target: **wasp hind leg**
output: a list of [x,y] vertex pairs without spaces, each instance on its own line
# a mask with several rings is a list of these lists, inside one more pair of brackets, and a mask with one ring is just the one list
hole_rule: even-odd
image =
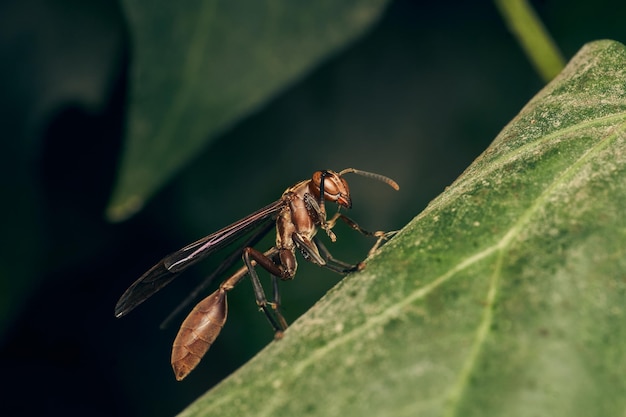
[[[276,258],[277,250],[274,248],[264,253],[250,247],[246,247],[243,252],[243,259],[249,273],[255,296],[256,302],[260,309],[265,315],[275,332],[275,338],[281,338],[288,325],[280,310],[280,294],[278,286],[278,279],[288,279],[284,268],[278,262]],[[269,272],[272,276],[273,298],[272,302],[268,301],[254,265],[258,265]]]

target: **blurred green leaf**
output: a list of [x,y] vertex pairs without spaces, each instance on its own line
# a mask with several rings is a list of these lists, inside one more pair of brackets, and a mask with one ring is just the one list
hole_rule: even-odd
[[[132,50],[127,145],[122,160],[117,186],[108,210],[109,219],[120,220],[133,214],[166,181],[219,133],[250,113],[329,56],[361,35],[380,15],[387,0],[362,0],[335,2],[248,1],[244,2],[196,1],[181,3],[162,1],[123,0],[123,5],[127,13],[133,46]],[[259,138],[259,146],[263,146],[268,138]]]
[[181,413],[185,416],[442,416],[618,416],[626,409],[626,218],[626,50],[622,44],[604,40],[585,46],[554,81],[538,94],[452,186],[437,198],[371,260],[363,272],[348,276],[287,331],[283,340],[272,343],[253,360]]

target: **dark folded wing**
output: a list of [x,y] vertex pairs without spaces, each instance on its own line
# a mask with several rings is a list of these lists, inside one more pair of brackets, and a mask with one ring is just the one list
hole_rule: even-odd
[[231,254],[226,257],[218,267],[214,270],[170,313],[160,326],[163,329],[167,327],[173,318],[189,306],[192,302],[196,301],[202,292],[212,283],[214,279],[222,275],[238,261],[242,262],[242,249],[249,246],[255,246],[274,226],[271,222],[263,221],[264,227],[255,228],[253,232],[250,232],[244,241],[237,243],[237,250],[233,250]]
[[275,218],[275,214],[285,205],[281,199],[273,203],[220,230],[209,235],[165,257],[145,273],[127,289],[117,302],[115,309],[115,317],[122,317],[155,293],[168,284],[184,270],[205,258],[218,249],[233,242],[244,234],[263,225]]

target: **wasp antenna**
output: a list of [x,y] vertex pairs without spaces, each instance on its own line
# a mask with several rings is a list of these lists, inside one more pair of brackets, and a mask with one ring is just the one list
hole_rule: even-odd
[[399,185],[392,179],[380,174],[364,171],[353,168],[346,168],[339,172],[339,176],[342,176],[347,173],[354,173],[362,176],[367,177],[383,182],[387,184],[395,190],[399,190]]

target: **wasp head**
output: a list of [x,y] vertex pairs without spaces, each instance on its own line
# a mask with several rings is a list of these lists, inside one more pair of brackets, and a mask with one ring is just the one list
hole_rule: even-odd
[[312,189],[316,198],[319,198],[321,190],[323,187],[324,200],[336,203],[343,207],[350,208],[352,204],[348,185],[344,178],[340,174],[330,170],[325,170],[323,171],[316,171],[312,177]]

